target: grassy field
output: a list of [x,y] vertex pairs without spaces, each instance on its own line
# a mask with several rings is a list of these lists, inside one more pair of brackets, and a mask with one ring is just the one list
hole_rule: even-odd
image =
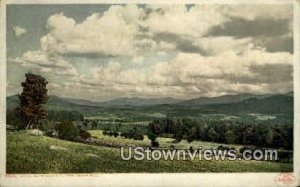
[[[129,161],[123,161],[120,157],[120,150],[116,148],[103,147],[88,145],[61,140],[44,136],[32,136],[23,131],[7,134],[7,173],[91,173],[96,172],[100,173],[129,172],[201,172],[279,172],[292,171],[292,164],[256,161],[239,161],[235,162],[231,161],[201,161],[197,160],[193,161],[137,161],[133,160]],[[218,145],[209,143],[197,142],[193,143],[202,146],[213,147]],[[93,135],[103,139],[111,137],[104,137],[100,131],[92,131]],[[164,147],[170,144],[168,138],[159,140]],[[150,143],[147,139],[139,143],[144,144]],[[187,146],[185,142],[177,146]],[[117,138],[115,141],[119,141]]]
[[[179,143],[173,143],[174,139],[170,138],[158,137],[157,140],[159,141],[160,147],[165,148],[170,148],[171,145],[178,149],[189,149],[191,145],[194,149],[201,147],[203,149],[217,148],[218,146],[223,145],[236,148],[238,150],[243,146],[239,145],[232,145],[222,144],[210,142],[194,141],[190,143],[189,143],[185,140],[183,140]],[[107,141],[115,143],[121,143],[129,145],[149,146],[151,142],[148,138],[149,137],[145,136],[143,141],[130,139],[126,139],[119,136],[120,137],[114,138],[116,137],[107,136],[103,135],[102,130],[90,130],[91,135],[97,137],[98,139]]]

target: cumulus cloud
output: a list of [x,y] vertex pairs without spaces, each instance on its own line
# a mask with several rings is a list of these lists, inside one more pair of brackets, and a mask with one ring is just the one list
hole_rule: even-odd
[[275,20],[270,18],[266,19],[260,18],[253,20],[247,20],[239,18],[232,18],[231,21],[227,22],[223,25],[218,25],[212,28],[211,29],[208,35],[213,36],[233,36],[238,38],[247,37],[255,37],[260,36],[258,37],[267,36],[273,36],[271,37],[284,35],[290,32],[291,28],[292,28],[288,20],[284,19]]
[[230,16],[231,17],[235,17],[242,18],[247,20],[264,19],[291,19],[293,15],[293,10],[292,12],[293,7],[292,4],[280,4],[276,5],[260,4],[246,4],[248,5],[242,4],[235,4],[237,5],[226,6],[226,14]]
[[202,96],[216,96],[225,94],[248,93],[274,93],[291,91],[293,87],[292,73],[293,73],[292,37],[291,26],[292,18],[290,5],[193,5],[189,7],[182,5],[169,6],[165,5],[147,5],[143,6],[131,5],[112,5],[105,11],[92,14],[80,22],[61,13],[50,16],[46,23],[47,33],[40,38],[41,49],[34,51],[29,51],[20,56],[9,60],[25,67],[35,68],[38,72],[71,77],[60,84],[53,82],[49,87],[56,93],[63,88],[76,90],[72,92],[64,92],[76,97],[82,96],[93,99],[102,99],[116,97],[134,96],[143,97],[161,97],[170,96],[184,99]]
[[35,70],[41,73],[46,73],[50,72],[58,75],[75,76],[77,75],[77,71],[75,67],[71,64],[63,59],[59,57],[52,56],[52,57],[48,56],[44,53],[40,51],[28,51],[21,56],[13,59],[9,59],[9,61],[14,62],[20,64],[25,67],[30,69]]
[[92,69],[91,72],[92,77],[81,76],[81,84],[94,86],[104,87],[112,92],[128,92],[136,96],[140,95],[149,96],[164,96],[183,97],[185,96],[192,97],[196,95],[209,96],[214,96],[223,94],[250,93],[270,93],[274,91],[274,87],[278,87],[284,83],[287,84],[281,90],[290,89],[292,84],[292,55],[288,53],[270,53],[263,50],[254,49],[250,47],[249,49],[240,54],[233,51],[227,51],[215,56],[203,56],[199,54],[187,53],[178,53],[176,57],[168,62],[159,62],[147,68],[127,68],[119,62],[111,62],[105,65]]
[[204,35],[212,26],[219,25],[225,22],[228,18],[224,16],[223,11],[224,7],[216,5],[212,6],[208,5],[194,6],[189,9],[184,5],[175,5],[171,6],[167,5],[160,6],[154,5],[148,6],[150,12],[146,20],[143,22],[143,26],[148,28],[151,31],[155,33],[169,33],[181,35],[187,35],[196,37]]
[[132,55],[136,53],[136,45],[140,44],[139,41],[134,40],[139,31],[138,22],[142,18],[144,13],[142,9],[134,5],[129,5],[125,7],[121,6],[113,6],[103,14],[96,13],[88,17],[82,23],[76,23],[74,19],[66,17],[62,13],[51,16],[48,20],[47,27],[49,31],[48,34],[42,37],[41,42],[42,49],[50,53],[56,53],[64,55],[101,56]]
[[[290,13],[284,14],[280,7],[273,5],[271,10],[269,6],[255,7],[257,6],[221,5],[195,5],[189,8],[184,5],[147,5],[143,8],[136,5],[125,5],[127,6],[113,5],[106,11],[102,13],[95,13],[85,19],[84,21],[77,23],[73,18],[67,17],[62,13],[53,15],[49,18],[47,23],[48,33],[41,38],[41,48],[48,53],[53,53],[70,56],[81,56],[93,58],[101,57],[105,56],[109,57],[122,56],[134,56],[156,50],[163,50],[164,51],[176,49],[183,52],[202,53],[200,54],[210,53],[193,43],[194,40],[208,36],[217,36],[252,37],[266,35],[280,35],[288,33],[290,28],[287,19],[291,20]],[[245,6],[250,15],[246,16],[238,12]],[[284,6],[284,11],[291,7]]]
[[12,28],[16,37],[19,37],[27,33],[27,30],[24,28],[17,26],[13,26]]

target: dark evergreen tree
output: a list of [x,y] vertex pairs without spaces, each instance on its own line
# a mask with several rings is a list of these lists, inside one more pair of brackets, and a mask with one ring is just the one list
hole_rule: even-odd
[[47,80],[43,77],[39,75],[36,75],[30,72],[25,75],[26,78],[24,82],[22,82],[21,86],[23,87],[23,91],[19,97],[20,102],[19,107],[16,108],[16,110],[17,114],[20,119],[21,123],[21,128],[31,129],[32,128],[36,128],[39,120],[43,119],[47,117],[47,111],[44,106],[48,99],[46,85],[48,84]]

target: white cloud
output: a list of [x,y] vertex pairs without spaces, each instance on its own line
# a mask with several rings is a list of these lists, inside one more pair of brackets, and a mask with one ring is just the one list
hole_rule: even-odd
[[[261,78],[267,75],[262,74],[266,71],[264,67],[268,65],[270,68],[281,65],[292,67],[293,56],[288,53],[268,53],[264,51],[250,49],[242,54],[231,51],[225,52],[218,55],[217,56],[205,57],[198,54],[179,53],[174,60],[169,63],[160,63],[155,65],[153,69],[154,71],[152,74],[157,76],[157,83],[172,85],[197,84],[199,79],[222,79],[231,81],[234,79],[238,80],[242,83],[246,76],[248,81],[252,80],[251,84],[255,84],[265,79]],[[268,74],[267,76],[274,77],[278,76],[279,68],[276,73],[274,70],[272,75]],[[280,79],[273,79],[275,81],[280,81]],[[284,81],[286,77],[282,77]],[[254,67],[256,71],[253,71]]]
[[12,28],[16,37],[19,37],[27,33],[27,30],[24,28],[17,26],[13,26]]
[[75,76],[77,75],[77,71],[75,67],[71,64],[63,59],[57,56],[49,57],[44,53],[40,51],[28,51],[21,56],[14,59],[9,59],[10,61],[21,64],[23,66],[42,73],[48,73],[50,72],[54,74],[61,75],[71,76]]
[[[84,86],[88,85],[96,89],[100,88],[104,89],[110,93],[128,94],[132,96],[163,96],[182,97],[215,96],[224,94],[247,93],[268,93],[279,92],[290,91],[292,83],[292,69],[288,68],[288,71],[282,71],[276,67],[280,66],[285,67],[292,67],[292,56],[288,53],[269,53],[265,51],[250,48],[241,54],[231,51],[224,52],[214,56],[203,56],[199,54],[185,53],[178,53],[175,58],[167,62],[160,62],[146,68],[136,68],[138,67],[129,68],[118,62],[111,62],[91,70],[92,77],[82,76],[78,85]],[[272,68],[272,71],[267,70]]]
[[[177,48],[176,44],[165,41],[155,41],[152,37],[160,33],[165,33],[179,35],[195,42],[196,46],[203,47],[208,50],[212,50],[213,54],[223,50],[236,47],[242,50],[243,44],[249,40],[247,38],[238,40],[229,37],[211,38],[205,38],[205,35],[215,26],[219,26],[231,20],[232,16],[242,17],[244,19],[268,18],[270,19],[291,17],[283,13],[279,6],[262,6],[218,5],[197,5],[193,6],[189,9],[184,5],[176,5],[172,6],[166,5],[147,5],[145,9],[134,5],[130,5],[122,6],[116,5],[111,7],[103,13],[95,13],[88,17],[83,21],[78,23],[72,18],[64,16],[63,13],[53,15],[49,18],[47,23],[48,33],[41,38],[41,46],[43,51],[56,54],[92,57],[103,56],[134,56],[159,50],[173,50]],[[218,45],[218,42],[226,43],[226,45]],[[289,7],[284,6],[284,10],[288,10]]]
[[241,5],[236,5],[226,6],[226,10],[225,11],[227,15],[231,16],[238,17],[249,20],[253,20],[258,18],[263,19],[291,19],[293,15],[292,7],[293,6],[288,4],[284,5],[273,5],[271,6],[267,4],[254,4],[250,5],[240,4]]
[[214,55],[228,51],[235,50],[237,53],[242,52],[248,49],[251,44],[251,38],[234,39],[233,37],[228,37],[222,36],[220,37],[205,37],[197,39],[194,40],[193,43],[196,47],[197,46],[206,51],[211,55]]
[[52,52],[60,54],[83,54],[111,56],[122,55],[132,55],[136,53],[135,38],[139,31],[138,23],[144,14],[143,10],[134,5],[128,5],[126,6],[113,6],[102,15],[96,13],[87,18],[82,23],[77,23],[71,18],[66,17],[62,14],[58,14],[51,16],[48,20],[47,27],[49,30],[48,34],[41,38],[42,49],[48,52]]
[[174,50],[176,47],[176,45],[172,43],[169,43],[164,41],[160,41],[158,46],[159,48],[159,50],[166,50],[164,51]]
[[220,25],[229,19],[223,14],[223,6],[198,5],[194,6],[188,10],[185,5],[174,5],[172,6],[164,5],[162,6],[148,6],[152,11],[147,19],[143,22],[143,26],[148,27],[152,32],[157,33],[161,33],[161,32],[177,34],[182,35],[187,35],[191,36],[196,37],[202,36],[207,33],[209,29],[213,26]]
[[[62,76],[70,78],[62,80],[62,84],[54,81],[49,86],[53,93],[59,94],[63,87],[62,93],[77,97],[83,97],[95,99],[127,96],[154,97],[168,96],[182,98],[189,98],[203,96],[214,96],[246,92],[253,93],[272,93],[288,91],[292,90],[292,65],[293,59],[291,54],[283,52],[269,53],[263,47],[259,48],[252,43],[254,38],[250,36],[246,38],[237,38],[224,36],[210,37],[206,35],[213,26],[221,26],[225,23],[231,21],[232,17],[239,17],[247,20],[264,19],[290,19],[290,13],[284,14],[287,9],[265,7],[228,5],[224,6],[199,5],[193,6],[188,10],[185,5],[167,6],[152,6],[148,5],[144,8],[133,5],[120,6],[114,4],[106,12],[93,14],[81,22],[76,22],[73,18],[67,17],[62,13],[50,16],[47,22],[48,33],[40,39],[41,49],[27,52],[21,56],[10,60],[25,67],[34,69],[41,73],[56,75],[58,79]],[[67,61],[66,55],[76,59],[76,64]],[[86,64],[77,65],[81,62]]]
[[139,65],[143,65],[142,64],[145,58],[142,56],[134,56],[132,59],[132,63]]

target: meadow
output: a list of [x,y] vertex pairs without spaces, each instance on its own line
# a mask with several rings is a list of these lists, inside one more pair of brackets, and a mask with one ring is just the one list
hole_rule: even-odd
[[[162,137],[158,137],[157,140],[160,144],[161,149],[162,148],[170,148],[170,146],[174,146],[174,148],[179,149],[188,149],[192,146],[195,149],[200,147],[203,149],[209,149],[214,148],[212,149],[217,149],[217,147],[225,144],[221,144],[212,142],[194,141],[190,143],[189,143],[185,140],[183,140],[178,143],[174,143],[174,139],[170,138]],[[146,136],[144,136],[144,140],[140,141],[142,140],[126,139],[119,136],[117,137],[106,136],[104,135],[102,130],[90,130],[91,135],[98,138],[96,139],[98,139],[114,143],[120,143],[129,145],[134,146],[149,146],[151,143],[150,139]],[[226,146],[233,147],[237,149],[238,151],[242,146],[243,145],[226,144]]]
[[[119,148],[89,145],[68,141],[58,139],[45,136],[34,136],[28,134],[25,130],[16,132],[7,132],[7,173],[95,173],[135,173],[139,172],[146,173],[177,172],[286,172],[294,170],[292,163],[284,163],[260,161],[215,161],[217,160],[207,161],[198,160],[190,161],[185,161],[181,160],[177,161],[166,161],[162,160],[158,161],[139,161],[133,160],[127,161],[121,160]],[[204,147],[215,147],[219,144],[204,142],[200,142],[196,141],[189,145],[184,141],[176,146],[181,147],[186,147],[191,145],[195,146],[200,145]],[[102,131],[91,131],[92,134],[100,139],[107,139],[111,141],[121,141],[120,138],[114,138],[102,135]],[[149,143],[149,139],[144,139],[143,141],[125,140],[131,143],[144,145]],[[160,138],[162,146],[170,146],[170,139],[166,138]]]

